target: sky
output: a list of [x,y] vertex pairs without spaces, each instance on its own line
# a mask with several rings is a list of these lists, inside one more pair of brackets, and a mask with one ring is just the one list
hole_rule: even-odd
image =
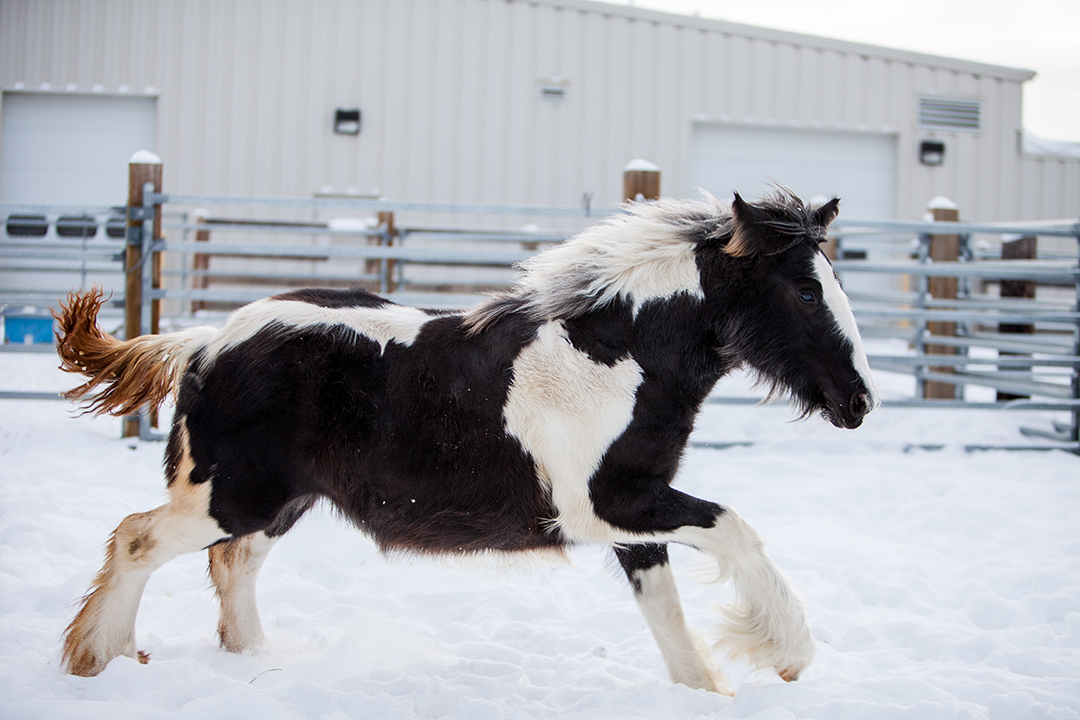
[[1080,0],[838,0],[623,0],[626,5],[728,21],[1036,71],[1037,77],[1025,84],[1023,119],[1025,129],[1042,138],[1080,142]]

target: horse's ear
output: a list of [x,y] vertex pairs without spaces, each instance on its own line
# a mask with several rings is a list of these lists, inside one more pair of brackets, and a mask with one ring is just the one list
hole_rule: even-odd
[[724,248],[725,253],[733,257],[749,257],[760,254],[770,254],[780,249],[776,244],[776,234],[768,231],[766,224],[771,218],[768,212],[762,208],[747,203],[736,193],[731,207],[732,215],[732,235]]
[[835,198],[813,211],[813,220],[816,225],[825,228],[829,226],[839,213],[839,198]]

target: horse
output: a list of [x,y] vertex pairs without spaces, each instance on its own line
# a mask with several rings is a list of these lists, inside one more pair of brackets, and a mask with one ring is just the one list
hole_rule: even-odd
[[209,549],[209,574],[220,604],[220,645],[232,653],[255,649],[265,640],[254,595],[257,574],[270,549],[316,501],[327,501],[386,553],[467,554],[561,553],[577,543],[611,546],[675,683],[731,694],[711,652],[685,623],[668,557],[667,544],[680,543],[710,556],[735,589],[735,602],[721,609],[720,642],[728,653],[795,681],[816,652],[803,601],[765,552],[760,535],[730,507],[690,496],[671,487],[700,407],[719,377],[746,366],[776,395],[788,396],[804,418],[818,412],[836,427],[854,429],[880,403],[850,306],[821,244],[838,212],[838,198],[813,208],[779,186],[758,201],[674,200],[629,203],[617,214],[521,264],[516,284],[463,312],[430,311],[399,305],[361,289],[300,289],[254,302],[235,311],[220,330],[202,327],[120,341],[98,328],[101,290],[72,291],[58,313],[57,345],[63,369],[89,378],[66,395],[90,412],[126,416],[174,397],[175,410],[165,452],[168,502],[155,509],[125,517],[107,542],[105,562],[63,637],[62,663],[72,675],[94,676],[119,654],[147,661],[136,648],[134,626],[141,595],[151,572],[179,554]]

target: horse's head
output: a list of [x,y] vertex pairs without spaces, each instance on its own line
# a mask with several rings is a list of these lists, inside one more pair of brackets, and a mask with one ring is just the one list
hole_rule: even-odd
[[818,244],[825,240],[827,227],[838,213],[838,198],[816,208],[808,207],[791,194],[783,191],[754,205],[735,195],[730,223],[721,237],[717,262],[728,267],[724,278],[740,277],[735,288],[728,287],[724,311],[718,315],[718,334],[722,341],[721,351],[735,363],[746,363],[776,392],[787,392],[802,409],[804,417],[818,411],[836,427],[857,428],[866,414],[880,404],[851,308],[832,266]]

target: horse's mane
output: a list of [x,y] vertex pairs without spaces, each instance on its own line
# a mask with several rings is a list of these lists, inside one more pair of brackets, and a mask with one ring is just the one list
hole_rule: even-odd
[[731,214],[710,196],[707,202],[698,202],[668,199],[628,203],[616,214],[564,242],[517,265],[521,275],[516,286],[495,295],[465,313],[465,325],[474,333],[507,314],[518,310],[535,321],[578,317],[622,297],[639,304],[650,297],[682,291],[701,294],[694,256],[695,245],[707,237],[730,233]]
[[[664,198],[659,200],[627,203],[620,212],[562,243],[517,265],[521,275],[515,287],[494,295],[466,312],[463,320],[468,331],[476,333],[507,314],[518,312],[535,321],[578,317],[620,298],[630,301],[636,308],[650,299],[670,296],[682,292],[701,297],[700,283],[694,249],[705,240],[716,240],[735,256],[753,254],[742,239],[732,211],[708,194],[704,200],[693,201]],[[822,233],[821,228],[815,228],[810,210],[788,189],[776,185],[772,193],[752,207],[769,218],[764,223],[773,234],[796,237]]]

